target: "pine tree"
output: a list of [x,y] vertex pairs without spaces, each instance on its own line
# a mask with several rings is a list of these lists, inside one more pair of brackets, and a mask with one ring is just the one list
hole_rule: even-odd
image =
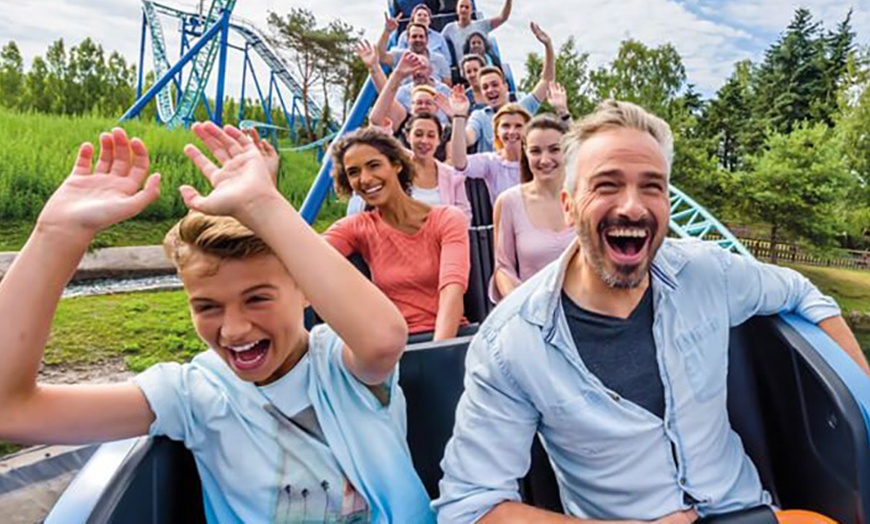
[[23,94],[24,77],[23,70],[23,61],[19,49],[14,41],[9,41],[0,51],[0,105],[11,108],[19,107]]

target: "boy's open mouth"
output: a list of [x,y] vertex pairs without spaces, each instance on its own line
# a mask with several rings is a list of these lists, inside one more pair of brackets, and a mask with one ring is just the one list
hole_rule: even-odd
[[644,227],[626,227],[621,226],[607,228],[603,231],[602,236],[609,256],[613,262],[619,265],[635,265],[640,263],[646,255],[650,239],[652,235],[649,229]]
[[247,344],[234,346],[225,346],[229,357],[230,362],[238,371],[249,371],[256,368],[264,362],[271,345],[271,341],[267,338]]

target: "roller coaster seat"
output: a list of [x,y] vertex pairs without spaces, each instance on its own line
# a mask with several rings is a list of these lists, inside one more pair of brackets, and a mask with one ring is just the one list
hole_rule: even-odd
[[[863,413],[841,380],[808,342],[803,333],[779,317],[758,317],[732,330],[729,371],[729,413],[731,422],[757,466],[763,482],[780,507],[812,510],[844,523],[866,522],[870,509],[870,448]],[[89,522],[202,522],[202,504],[198,477],[192,458],[180,443],[161,438],[142,438],[100,492]],[[446,341],[409,346],[400,363],[400,380],[408,405],[408,441],[415,466],[429,494],[436,496],[442,455],[454,425],[455,408],[463,390],[465,356],[471,336]],[[561,509],[556,481],[542,446],[534,444],[530,470],[519,486],[525,502],[557,511]]]

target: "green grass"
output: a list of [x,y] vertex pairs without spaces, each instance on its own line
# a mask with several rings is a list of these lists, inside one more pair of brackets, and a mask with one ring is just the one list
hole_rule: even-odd
[[188,360],[206,348],[195,333],[190,319],[184,291],[167,291],[72,298],[61,301],[52,328],[44,359],[46,364],[85,365],[122,357],[130,371],[139,372],[158,362],[176,361],[180,362]]
[[841,307],[845,317],[850,324],[859,342],[865,353],[870,359],[870,271],[848,269],[793,265],[792,267],[808,278],[823,292],[833,297]]
[[[168,130],[155,124],[132,121],[120,124],[112,119],[85,116],[79,117],[18,113],[0,108],[0,251],[17,251],[23,246],[35,220],[48,197],[69,173],[79,146],[84,141],[96,142],[100,132],[121,125],[132,135],[141,137],[149,148],[152,168],[163,175],[161,197],[134,220],[114,227],[98,236],[93,247],[159,244],[168,227],[187,212],[176,189],[180,184],[190,184],[207,192],[207,182],[183,153],[183,146],[189,142],[198,143],[193,134],[186,130]],[[282,158],[278,186],[282,194],[295,206],[301,205],[319,168],[314,152],[296,153],[284,152]],[[344,204],[330,198],[322,209],[314,228],[321,231],[344,213]]]

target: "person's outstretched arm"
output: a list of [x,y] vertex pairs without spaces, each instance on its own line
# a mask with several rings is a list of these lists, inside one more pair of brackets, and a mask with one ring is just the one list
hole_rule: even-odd
[[393,67],[393,57],[387,51],[387,47],[391,34],[398,29],[399,25],[398,19],[390,17],[388,13],[385,13],[385,21],[384,28],[381,35],[378,40],[376,47],[379,58],[381,63],[389,67]]
[[469,100],[460,86],[454,86],[449,99],[452,122],[451,138],[449,146],[452,153],[451,156],[454,168],[459,171],[463,171],[467,166],[468,161],[467,154],[467,129],[466,127],[469,114]]
[[402,124],[408,115],[407,110],[395,100],[398,91],[404,79],[411,75],[415,68],[421,65],[419,57],[412,53],[406,52],[402,56],[378,97],[369,115],[370,122],[378,126],[383,126],[388,118],[393,124],[394,133],[398,126]]
[[546,32],[542,30],[538,24],[532,22],[530,26],[533,33],[539,42],[544,45],[544,62],[541,77],[532,92],[536,100],[540,102],[546,99],[550,83],[555,81],[556,72],[555,63],[555,55],[551,38]]
[[86,385],[64,386],[37,385],[37,376],[54,314],[64,288],[97,232],[138,214],[159,196],[159,175],[148,176],[149,162],[147,150],[139,139],[128,140],[124,130],[116,129],[100,136],[100,154],[96,169],[91,168],[95,149],[89,142],[81,146],[72,172],[49,199],[38,218],[31,236],[0,283],[0,399],[0,439],[20,443],[82,443],[122,438],[146,434],[154,417],[143,394],[132,382],[110,385]]
[[440,245],[441,243],[439,278],[439,301],[433,340],[436,341],[450,339],[456,336],[464,311],[463,296],[467,288],[470,265],[470,252],[468,232],[468,221],[459,209],[451,207],[442,214]]
[[505,23],[508,19],[511,13],[512,7],[512,0],[505,0],[505,3],[501,12],[497,16],[490,19],[490,30],[494,30]]
[[222,129],[210,122],[194,125],[192,129],[214,155],[222,167],[214,164],[193,145],[185,146],[185,152],[211,183],[213,189],[208,196],[201,196],[192,186],[181,186],[180,191],[188,208],[207,214],[233,216],[267,243],[291,275],[305,296],[324,321],[331,326],[345,343],[343,354],[345,364],[354,376],[367,385],[382,384],[393,371],[405,346],[407,329],[403,318],[391,301],[313,230],[308,225],[271,183],[262,157],[248,136],[231,126]]
[[377,49],[372,46],[371,43],[362,38],[357,44],[356,49],[357,54],[368,70],[373,83],[378,93],[382,91],[387,80],[386,76],[380,65]]

